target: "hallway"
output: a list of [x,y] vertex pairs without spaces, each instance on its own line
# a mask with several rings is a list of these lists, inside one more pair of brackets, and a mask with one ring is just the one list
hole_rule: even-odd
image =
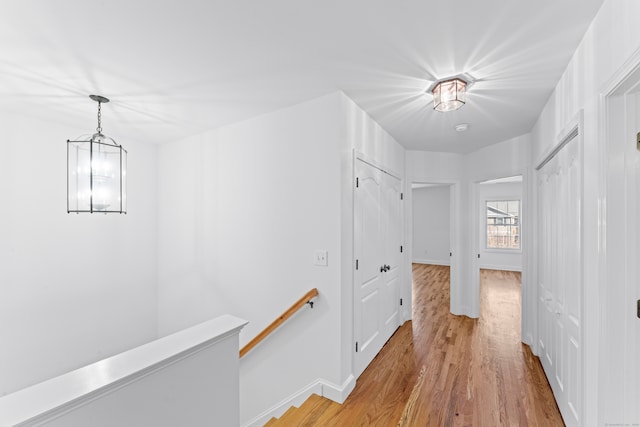
[[528,347],[520,343],[520,273],[489,270],[481,270],[481,318],[477,319],[451,315],[449,311],[449,266],[413,264],[414,319],[400,327],[357,381],[356,388],[342,406],[325,399],[314,399],[301,407],[296,417],[273,425],[324,426],[468,426],[481,427],[510,426],[564,426],[563,422],[540,364]]

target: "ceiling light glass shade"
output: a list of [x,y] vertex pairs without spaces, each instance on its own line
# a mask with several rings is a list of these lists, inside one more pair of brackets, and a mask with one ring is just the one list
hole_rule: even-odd
[[444,112],[457,110],[466,103],[466,93],[467,83],[458,78],[438,82],[433,89],[434,109],[438,111]]
[[87,139],[67,140],[68,173],[67,192],[67,212],[110,213],[126,213],[126,185],[127,151],[112,139],[100,133],[95,133]]

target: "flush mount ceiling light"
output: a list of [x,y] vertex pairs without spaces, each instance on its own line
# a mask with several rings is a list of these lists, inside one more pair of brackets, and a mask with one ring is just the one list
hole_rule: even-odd
[[436,83],[432,90],[435,110],[443,112],[453,111],[462,107],[466,102],[466,90],[468,85],[467,81],[457,77],[440,81]]
[[96,133],[81,136],[74,140],[67,140],[67,213],[75,212],[100,213],[126,213],[126,181],[127,151],[113,140],[102,133],[101,120],[101,104],[109,102],[109,99],[99,95],[90,95],[90,98],[98,103],[97,124]]

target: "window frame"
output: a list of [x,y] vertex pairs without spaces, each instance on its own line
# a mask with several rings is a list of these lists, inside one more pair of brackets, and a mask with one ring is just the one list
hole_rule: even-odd
[[[522,253],[522,197],[496,197],[492,198],[484,198],[482,206],[483,216],[483,229],[484,251],[488,252],[503,253]],[[518,248],[507,248],[489,247],[488,235],[489,219],[487,214],[488,208],[488,203],[494,203],[497,202],[518,202],[518,222],[517,227],[519,228],[518,233]],[[490,224],[493,225],[500,225],[498,224]]]

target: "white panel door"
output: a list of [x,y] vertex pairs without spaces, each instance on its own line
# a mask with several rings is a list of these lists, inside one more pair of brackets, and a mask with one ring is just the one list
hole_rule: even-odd
[[563,213],[565,220],[563,224],[562,234],[565,240],[562,256],[562,266],[560,278],[563,284],[563,302],[556,304],[556,318],[563,324],[562,367],[562,376],[565,380],[567,387],[565,391],[566,399],[565,422],[569,425],[580,425],[582,409],[582,281],[582,215],[581,211],[582,189],[582,175],[580,149],[579,141],[576,139],[564,148],[563,165],[565,181],[563,187]]
[[[539,334],[538,338],[541,358],[541,362],[546,372],[552,372],[555,364],[552,335],[552,291],[551,287],[552,273],[555,263],[553,251],[554,246],[552,227],[554,221],[548,220],[539,220],[539,246],[540,250],[539,259],[539,289],[538,293],[540,301],[538,306]],[[545,172],[540,174],[538,184],[539,203],[538,218],[551,218],[553,214],[553,205],[556,176],[556,171],[551,169],[555,166],[554,162],[546,165]]]
[[382,311],[383,329],[383,336],[390,337],[400,325],[400,285],[401,251],[402,240],[401,217],[402,190],[400,180],[388,174],[383,174],[382,196],[383,228],[384,239],[383,246],[383,274],[384,290]]
[[582,180],[580,146],[578,137],[568,142],[538,173],[539,225],[538,230],[539,252],[539,303],[538,308],[540,356],[542,364],[566,424],[579,427],[582,401],[582,352],[581,348],[582,304],[581,274],[582,270],[581,253],[581,214]]
[[356,188],[354,194],[354,252],[356,260],[355,270],[354,299],[354,331],[356,342],[355,368],[356,376],[360,375],[382,347],[384,343],[382,333],[381,310],[381,295],[383,291],[382,262],[383,237],[381,200],[383,172],[361,161],[356,160]]
[[355,345],[354,368],[356,377],[360,375],[377,354],[398,327],[400,321],[399,308],[401,225],[401,201],[400,197],[401,181],[362,161],[356,160],[355,168],[357,184],[354,193],[354,252],[356,263],[354,287],[354,323]]

